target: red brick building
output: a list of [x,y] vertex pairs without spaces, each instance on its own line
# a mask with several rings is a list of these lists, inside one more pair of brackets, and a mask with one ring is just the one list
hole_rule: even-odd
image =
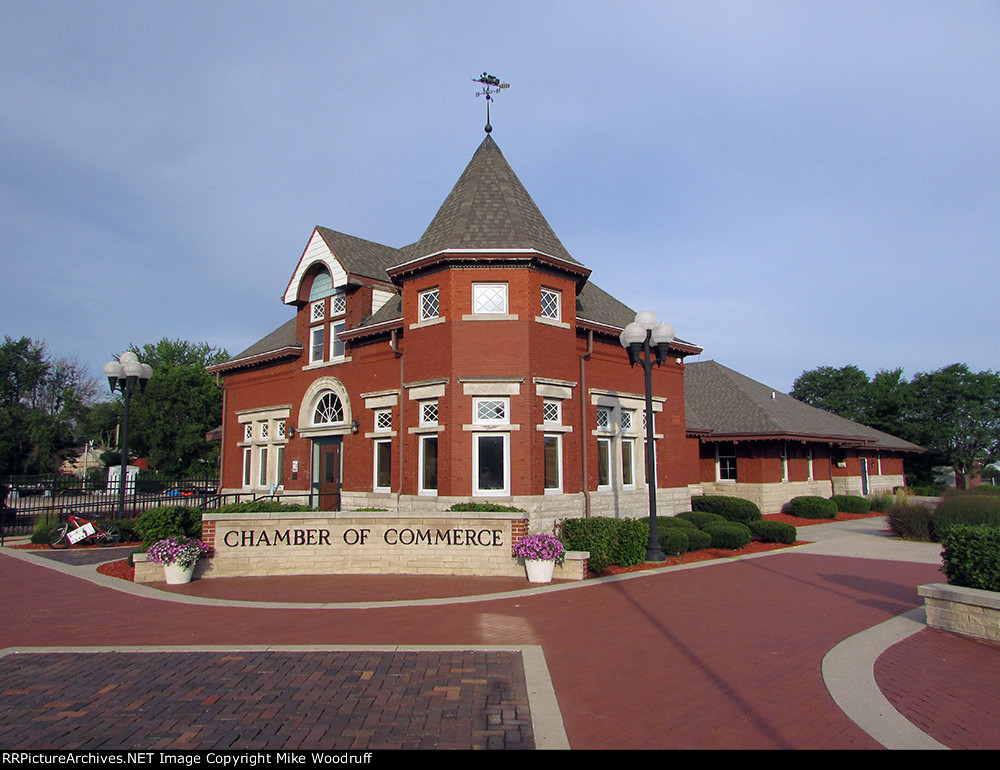
[[[493,141],[487,136],[420,239],[396,249],[317,226],[294,270],[282,298],[294,314],[287,323],[224,364],[214,367],[225,391],[222,461],[223,492],[266,492],[273,489],[326,510],[384,509],[392,515],[444,510],[454,502],[490,500],[529,510],[534,529],[562,517],[591,515],[638,516],[647,512],[644,385],[641,367],[631,368],[618,336],[636,313],[591,282],[590,271],[567,252]],[[809,451],[814,480],[826,481],[827,494],[843,479],[861,477],[860,458],[885,462],[882,475],[901,480],[900,452],[918,448],[876,438],[862,426],[834,433],[804,405],[780,431],[740,432],[747,426],[726,424],[725,410],[713,411],[692,400],[690,391],[717,389],[726,378],[685,375],[685,357],[702,352],[696,345],[675,339],[668,362],[653,371],[655,468],[660,514],[690,509],[690,495],[725,488],[773,506],[782,495],[782,466],[797,480]],[[729,468],[728,446],[736,446],[739,479],[719,479],[718,462]],[[786,465],[780,451],[792,442]],[[796,430],[794,419],[810,424]]]

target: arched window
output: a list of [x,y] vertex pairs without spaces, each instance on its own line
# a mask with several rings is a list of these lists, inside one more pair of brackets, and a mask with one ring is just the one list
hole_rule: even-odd
[[313,281],[310,292],[309,301],[315,301],[330,296],[334,292],[331,274],[325,268],[321,268],[321,271],[317,273]]
[[342,403],[338,395],[332,392],[327,392],[318,401],[313,417],[313,425],[324,425],[340,423],[344,422],[344,412]]

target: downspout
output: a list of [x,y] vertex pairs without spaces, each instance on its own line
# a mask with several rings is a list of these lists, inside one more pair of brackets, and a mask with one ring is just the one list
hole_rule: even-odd
[[591,329],[588,333],[586,352],[580,357],[580,389],[581,411],[581,439],[582,485],[585,503],[584,517],[588,519],[591,515],[591,501],[588,474],[588,453],[589,437],[587,427],[587,395],[585,368],[585,362],[591,355],[593,351],[593,332]]
[[396,329],[391,329],[390,347],[395,355],[399,360],[399,375],[400,379],[399,398],[399,426],[398,430],[399,440],[399,463],[397,493],[397,515],[399,511],[399,503],[402,492],[403,480],[405,435],[403,413],[403,409],[405,400],[403,354],[400,348]]

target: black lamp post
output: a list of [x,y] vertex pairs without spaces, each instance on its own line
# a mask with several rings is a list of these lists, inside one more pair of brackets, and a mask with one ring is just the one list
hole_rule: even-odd
[[620,336],[620,343],[627,349],[631,367],[640,364],[644,370],[646,415],[646,474],[649,502],[649,541],[647,546],[646,561],[653,562],[665,561],[666,557],[659,544],[657,523],[654,433],[652,402],[652,368],[667,360],[669,346],[674,338],[674,329],[670,324],[658,321],[651,311],[642,311],[636,315],[635,320],[624,328]]
[[121,461],[119,483],[119,504],[116,517],[123,518],[125,507],[125,488],[127,479],[128,443],[130,401],[138,383],[140,392],[144,392],[152,373],[151,366],[140,362],[136,354],[130,351],[121,355],[117,361],[111,361],[104,365],[103,372],[108,378],[110,389],[113,394],[117,388],[123,396],[124,407],[121,434]]

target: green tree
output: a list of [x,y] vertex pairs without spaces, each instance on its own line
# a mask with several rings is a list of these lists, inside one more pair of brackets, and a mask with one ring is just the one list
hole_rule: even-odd
[[974,373],[965,364],[954,364],[934,372],[917,374],[910,383],[913,394],[913,402],[909,414],[909,421],[913,427],[918,442],[931,449],[954,469],[963,487],[968,487],[970,481],[986,465],[1000,459],[1000,373],[989,371]]
[[838,369],[834,367],[826,366],[804,372],[795,381],[789,395],[810,405],[866,425],[871,416],[872,405],[871,384],[868,374],[853,364]]
[[0,472],[28,474],[48,473],[57,469],[62,453],[79,443],[79,428],[95,397],[96,383],[86,375],[84,368],[75,361],[67,359],[50,360],[45,353],[44,344],[25,337],[18,340],[6,337],[0,347]]
[[212,375],[205,370],[207,366],[227,360],[228,353],[204,343],[165,339],[133,349],[143,363],[149,364],[153,371],[145,391],[132,397],[130,408],[129,445],[131,455],[148,457],[156,470],[173,476],[196,475],[215,472],[219,449],[218,445],[205,439],[206,433],[218,426],[222,418],[222,392]]

